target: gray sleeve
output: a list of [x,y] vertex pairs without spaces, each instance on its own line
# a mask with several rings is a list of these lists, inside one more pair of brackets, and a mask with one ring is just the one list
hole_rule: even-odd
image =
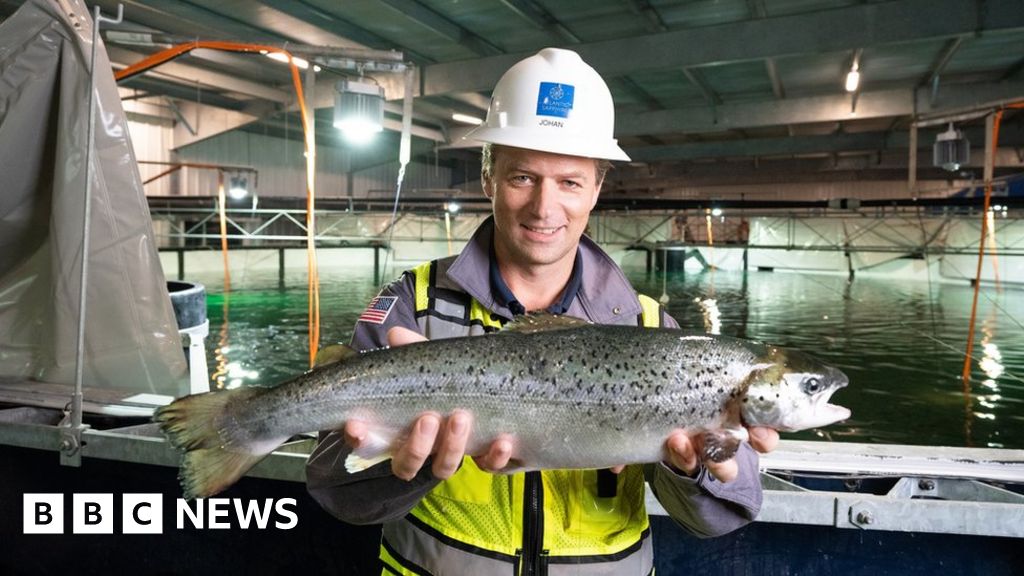
[[[646,466],[645,471],[652,491],[673,520],[692,533],[700,537],[711,537],[721,535],[739,528],[753,521],[759,512],[763,496],[761,487],[757,452],[744,442],[735,456],[739,470],[737,478],[728,484],[716,480],[702,464],[693,478],[679,473],[663,463]],[[662,326],[666,328],[678,328],[678,323],[662,307]]]
[[[370,524],[383,522],[404,516],[431,490],[440,482],[431,473],[429,460],[414,479],[408,482],[391,475],[390,460],[355,474],[348,473],[343,464],[351,450],[345,443],[343,434],[338,431],[324,431],[306,466],[307,489],[313,498],[328,512],[339,519],[354,524]],[[361,351],[387,346],[386,332],[392,327],[400,326],[419,331],[415,317],[415,280],[412,274],[407,273],[380,292],[380,297],[396,297],[395,302],[382,323],[357,321],[352,340],[352,347]]]
[[663,463],[645,466],[645,475],[655,496],[675,522],[696,536],[704,538],[723,535],[746,525],[755,519],[760,510],[763,496],[760,481],[757,452],[744,442],[736,455],[739,472],[737,478],[726,484],[715,479],[704,466],[700,466],[695,477],[691,478],[675,471]]
[[360,473],[350,474],[345,470],[344,461],[351,451],[340,432],[321,433],[319,444],[307,462],[306,471],[308,492],[327,512],[339,519],[352,524],[376,524],[404,517],[431,489],[441,482],[431,474],[429,458],[416,477],[409,481],[405,481],[392,475],[390,461],[378,464]]
[[378,296],[382,298],[396,298],[384,321],[379,323],[362,320],[356,322],[351,342],[351,347],[356,350],[363,351],[387,347],[387,333],[391,328],[399,326],[420,332],[415,313],[415,277],[413,273],[407,271],[401,277],[382,289]]

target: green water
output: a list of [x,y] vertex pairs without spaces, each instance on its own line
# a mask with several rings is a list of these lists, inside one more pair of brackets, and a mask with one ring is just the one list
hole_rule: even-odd
[[[852,409],[852,419],[820,430],[786,434],[786,438],[885,443],[1024,448],[1024,300],[1019,289],[984,288],[979,299],[977,332],[972,376],[966,393],[960,377],[970,315],[972,291],[968,286],[898,280],[857,279],[851,283],[837,276],[764,272],[737,273],[717,272],[670,277],[665,286],[669,310],[684,328],[705,330],[705,308],[694,300],[714,299],[720,316],[720,333],[805,350],[841,368],[850,377],[850,386],[836,394],[833,401]],[[207,285],[211,326],[206,348],[215,386],[272,385],[304,371],[308,365],[307,298],[304,272],[285,278],[285,287],[280,287],[276,271],[233,278],[233,291],[225,297],[220,275],[190,277]],[[321,270],[321,344],[349,340],[356,317],[377,291],[370,270],[351,271]],[[638,289],[656,298],[662,294],[662,278],[630,275]]]

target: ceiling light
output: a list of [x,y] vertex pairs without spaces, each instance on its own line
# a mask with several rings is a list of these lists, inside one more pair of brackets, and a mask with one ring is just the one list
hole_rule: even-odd
[[[279,52],[260,51],[263,54],[273,60],[284,63],[288,63],[289,59],[286,54]],[[304,70],[309,68],[309,62],[305,59],[293,56],[291,61],[299,68]],[[314,64],[314,71],[318,72],[322,69],[318,66]]]
[[238,200],[243,198],[248,194],[247,185],[247,179],[242,177],[230,177],[230,184],[228,194],[232,199]]
[[475,125],[479,125],[483,123],[482,119],[472,116],[464,114],[458,113],[453,113],[451,117],[452,120],[468,124]]
[[933,164],[948,171],[955,171],[970,161],[970,144],[968,139],[950,123],[947,131],[937,135],[933,150]]
[[356,143],[362,143],[371,139],[373,135],[382,131],[384,98],[384,90],[377,84],[362,80],[353,80],[345,79],[337,82],[334,103],[333,125],[343,132],[347,140]]
[[847,92],[854,92],[858,90],[860,79],[860,74],[857,63],[853,65],[853,66],[846,76],[845,83],[845,88]]
[[449,213],[454,214],[458,213],[461,207],[458,203],[454,202],[449,202],[444,205],[446,209]]

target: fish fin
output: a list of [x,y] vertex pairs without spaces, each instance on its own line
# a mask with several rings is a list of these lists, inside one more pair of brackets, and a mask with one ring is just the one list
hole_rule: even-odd
[[154,418],[171,445],[185,452],[179,472],[179,479],[187,499],[208,497],[229,487],[254,465],[287,440],[287,437],[242,443],[235,440],[231,434],[233,428],[225,425],[223,416],[230,403],[242,401],[262,394],[266,390],[255,388],[242,388],[233,390],[211,392],[183,397],[155,411]]
[[740,444],[749,437],[745,428],[740,427],[738,428],[726,428],[715,430],[711,430],[704,433],[703,438],[703,447],[704,459],[714,462],[722,462],[734,457],[739,448]]
[[345,461],[346,471],[351,474],[361,472],[373,466],[386,461],[392,458],[391,450],[391,438],[378,432],[370,431],[364,438],[361,446],[348,455]]
[[317,368],[338,362],[342,362],[359,355],[357,351],[350,347],[344,344],[332,344],[322,348],[317,352],[314,363],[314,368]]
[[511,458],[506,465],[506,466],[496,471],[497,474],[508,475],[535,470],[538,468],[528,467],[522,460],[515,458]]
[[546,313],[533,313],[520,316],[505,325],[503,331],[526,334],[575,328],[590,325],[587,321],[574,317],[557,315]]
[[179,480],[183,489],[185,499],[206,498],[225,490],[239,480],[244,474],[269,453],[252,453],[217,447],[192,450],[185,454],[179,472]]
[[221,417],[229,403],[243,401],[263,393],[265,389],[255,388],[240,388],[232,390],[222,390],[182,397],[167,405],[156,410],[152,419],[158,424],[172,446],[185,451],[218,447],[226,443],[227,439],[222,437],[220,426]]

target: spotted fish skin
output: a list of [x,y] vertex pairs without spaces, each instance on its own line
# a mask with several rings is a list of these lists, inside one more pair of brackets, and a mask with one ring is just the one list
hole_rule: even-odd
[[[847,380],[839,371],[792,352],[743,340],[671,330],[574,323],[571,327],[535,331],[508,330],[493,335],[432,341],[364,353],[309,372],[275,388],[227,399],[218,413],[211,416],[217,438],[198,443],[174,435],[173,403],[157,415],[172,442],[186,450],[215,446],[260,457],[296,433],[341,428],[348,419],[363,420],[384,449],[419,415],[429,410],[446,415],[459,408],[475,416],[467,453],[481,453],[500,433],[513,437],[513,463],[518,470],[604,467],[662,460],[664,439],[676,428],[707,432],[742,429],[741,422],[793,430],[792,421],[777,418],[805,409],[785,390],[797,376],[817,378],[823,389],[815,394],[819,406]],[[186,405],[177,414],[188,414]]]

